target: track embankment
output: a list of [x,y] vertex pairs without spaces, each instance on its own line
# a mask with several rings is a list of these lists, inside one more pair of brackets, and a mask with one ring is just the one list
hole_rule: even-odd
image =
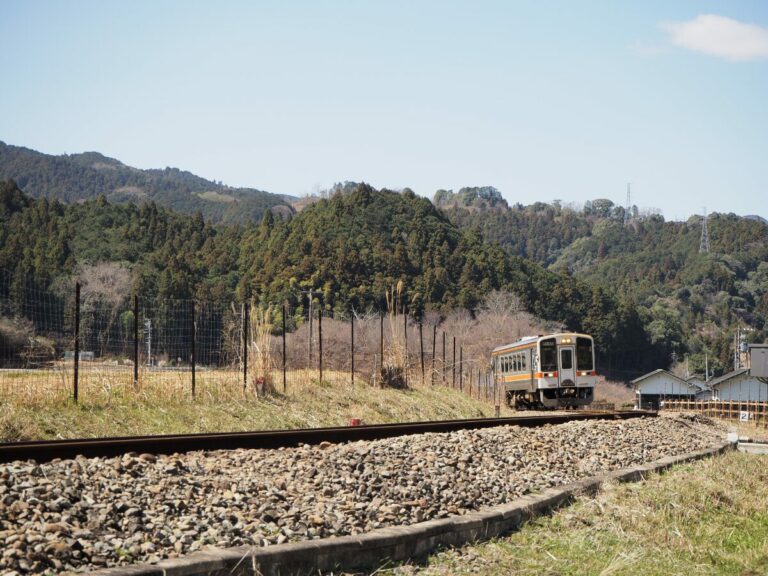
[[447,420],[354,426],[224,433],[187,434],[91,438],[0,443],[0,462],[31,459],[39,463],[55,459],[74,458],[78,456],[93,457],[111,457],[133,452],[153,454],[175,454],[203,450],[223,450],[240,448],[257,449],[271,449],[312,445],[328,442],[335,443],[388,438],[412,434],[437,433],[511,425],[534,427],[577,420],[612,419],[628,419],[656,415],[652,412],[630,411],[612,413],[584,411],[519,415],[514,417]]
[[[169,455],[131,454],[113,458],[76,458],[40,463],[29,461],[0,465],[0,571],[32,572],[85,570],[173,559],[186,565],[195,557],[178,558],[210,548],[240,547],[278,549],[275,544],[323,539],[335,536],[360,536],[384,528],[442,520],[470,514],[600,474],[707,449],[720,443],[720,430],[690,419],[660,417],[623,420],[590,420],[538,427],[505,426],[445,433],[430,433],[367,441],[265,450],[238,449]],[[133,566],[134,573],[151,574],[153,570]]]

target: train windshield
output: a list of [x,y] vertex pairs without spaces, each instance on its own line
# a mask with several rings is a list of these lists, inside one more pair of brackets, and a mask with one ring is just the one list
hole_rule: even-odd
[[553,372],[557,371],[557,351],[555,338],[549,338],[541,341],[540,344],[540,356],[541,372]]
[[594,369],[593,364],[592,339],[579,337],[577,340],[576,348],[577,364],[578,370],[587,371],[591,371]]

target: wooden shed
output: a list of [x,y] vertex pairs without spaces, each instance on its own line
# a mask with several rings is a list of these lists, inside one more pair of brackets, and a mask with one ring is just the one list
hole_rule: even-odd
[[664,399],[687,400],[693,399],[700,390],[699,386],[689,382],[663,369],[658,369],[632,381],[636,396],[636,409],[659,409],[661,403]]
[[753,375],[749,368],[744,368],[726,374],[710,382],[713,390],[713,398],[722,401],[763,402],[768,402],[768,383]]

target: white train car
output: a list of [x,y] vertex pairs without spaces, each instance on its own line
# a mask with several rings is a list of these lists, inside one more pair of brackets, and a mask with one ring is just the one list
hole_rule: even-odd
[[495,348],[492,352],[492,366],[495,379],[510,406],[517,408],[542,407],[553,408],[585,406],[593,401],[596,378],[593,337],[577,333],[559,333],[529,337]]

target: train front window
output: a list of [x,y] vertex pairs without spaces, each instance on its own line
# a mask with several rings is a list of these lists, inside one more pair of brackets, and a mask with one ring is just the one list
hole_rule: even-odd
[[592,340],[588,338],[577,338],[576,350],[577,362],[577,366],[578,370],[587,371],[591,371],[594,369],[593,364]]
[[572,349],[568,348],[561,350],[561,370],[568,370],[572,369],[573,365],[573,356]]
[[555,338],[548,338],[540,342],[540,363],[542,372],[553,372],[557,371],[557,350]]

